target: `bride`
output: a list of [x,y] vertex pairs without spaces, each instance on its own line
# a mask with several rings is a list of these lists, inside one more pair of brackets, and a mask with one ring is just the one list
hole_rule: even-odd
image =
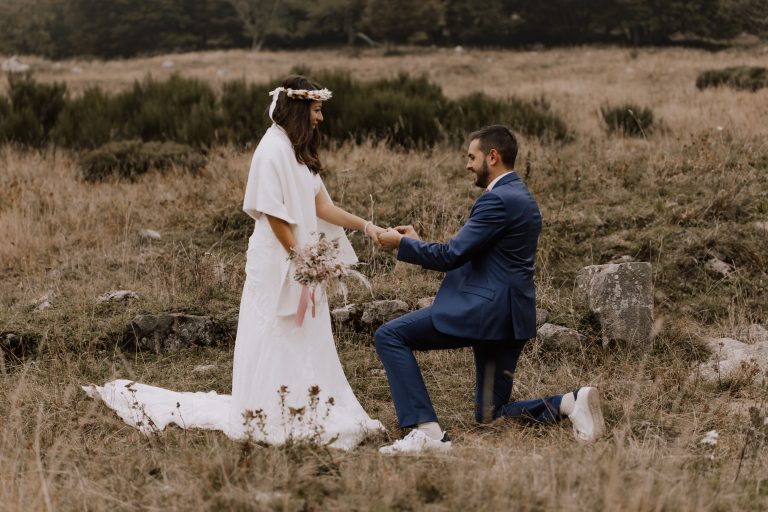
[[220,429],[233,439],[250,439],[276,444],[292,440],[310,440],[343,449],[353,448],[371,431],[383,430],[381,423],[369,417],[355,397],[343,372],[334,343],[326,293],[317,294],[315,307],[305,311],[300,308],[302,288],[294,279],[294,266],[290,259],[294,250],[316,241],[320,234],[339,242],[340,258],[346,264],[356,263],[357,258],[342,228],[359,229],[377,243],[381,228],[334,205],[320,177],[323,167],[318,155],[319,133],[316,126],[323,121],[322,102],[331,98],[331,92],[305,77],[296,75],[287,78],[273,91],[269,114],[274,123],[265,133],[254,153],[247,182],[243,210],[255,220],[255,228],[248,244],[245,281],[241,301],[234,354],[232,394],[178,392],[125,380],[116,380],[101,386],[84,386],[84,390],[92,397],[99,397],[127,423],[147,433],[161,430],[171,422],[183,428]]

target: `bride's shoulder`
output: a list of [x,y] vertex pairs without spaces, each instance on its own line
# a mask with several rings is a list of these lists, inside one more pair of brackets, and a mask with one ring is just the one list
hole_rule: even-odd
[[293,148],[289,140],[285,134],[280,128],[274,125],[268,129],[259,142],[254,152],[254,155],[268,154],[275,155],[286,152],[291,153],[293,152]]

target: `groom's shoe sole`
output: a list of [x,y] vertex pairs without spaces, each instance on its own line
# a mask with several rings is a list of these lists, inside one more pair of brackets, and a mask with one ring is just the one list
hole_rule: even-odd
[[579,394],[587,403],[587,407],[593,423],[593,434],[589,437],[583,437],[580,432],[574,430],[574,434],[577,440],[581,442],[592,442],[603,436],[605,429],[605,424],[602,411],[599,391],[593,387],[585,387],[575,391],[576,400],[579,401]]

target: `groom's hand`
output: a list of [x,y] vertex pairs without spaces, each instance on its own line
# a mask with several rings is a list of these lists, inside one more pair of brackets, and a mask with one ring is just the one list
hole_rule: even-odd
[[389,227],[387,230],[379,234],[379,242],[384,249],[389,250],[394,250],[398,248],[400,241],[404,235],[400,233],[396,230]]
[[420,240],[419,236],[412,225],[406,226],[398,226],[394,228],[397,232],[409,238]]

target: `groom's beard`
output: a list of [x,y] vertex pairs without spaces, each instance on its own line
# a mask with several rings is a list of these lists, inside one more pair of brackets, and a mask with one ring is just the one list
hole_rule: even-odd
[[490,175],[490,171],[486,161],[484,161],[481,168],[477,174],[477,179],[476,177],[475,185],[480,188],[486,188],[490,181],[489,179]]

